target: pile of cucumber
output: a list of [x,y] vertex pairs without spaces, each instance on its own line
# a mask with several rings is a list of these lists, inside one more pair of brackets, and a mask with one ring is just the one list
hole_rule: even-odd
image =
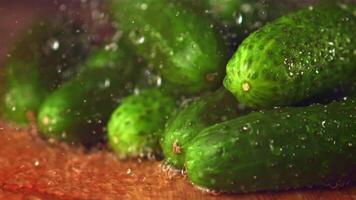
[[9,53],[10,57],[6,63],[6,82],[1,103],[3,119],[21,124],[31,123],[34,115],[39,130],[42,136],[91,147],[99,144],[107,144],[120,159],[164,158],[166,164],[176,169],[186,171],[189,180],[198,187],[211,191],[235,193],[291,189],[318,186],[343,186],[356,181],[356,5],[329,2],[306,6],[302,8],[293,1],[282,6],[279,1],[237,0],[109,0],[107,7],[117,30],[110,41],[93,45],[89,31],[83,31],[73,22],[63,27],[63,17],[36,22]]

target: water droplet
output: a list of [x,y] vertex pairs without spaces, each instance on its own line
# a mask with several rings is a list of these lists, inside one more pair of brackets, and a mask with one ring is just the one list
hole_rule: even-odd
[[158,76],[156,81],[156,85],[159,86],[161,86],[162,82],[162,78],[159,76]]
[[54,40],[51,45],[52,50],[56,51],[57,50],[59,49],[60,44],[58,40]]
[[247,131],[249,128],[247,126],[243,126],[242,129],[243,131]]
[[137,41],[138,44],[141,44],[145,42],[145,37],[141,36],[143,37],[140,37]]
[[109,79],[106,79],[104,83],[104,87],[109,87],[111,83]]
[[241,23],[242,25],[243,20],[243,16],[240,14],[238,14],[237,18],[235,20],[236,24],[240,25]]
[[250,91],[251,87],[249,83],[248,82],[244,82],[242,85],[242,87],[243,91],[247,92]]
[[307,139],[307,136],[305,135],[301,135],[300,134],[299,139],[303,141]]
[[67,7],[65,4],[61,4],[59,8],[59,10],[63,12],[64,11],[66,11]]
[[142,10],[146,10],[148,7],[149,6],[145,3],[142,3],[140,6],[140,7]]

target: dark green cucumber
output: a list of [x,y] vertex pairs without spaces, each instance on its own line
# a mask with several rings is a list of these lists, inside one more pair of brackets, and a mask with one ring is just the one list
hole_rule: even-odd
[[269,22],[279,17],[287,14],[307,5],[311,5],[316,2],[313,0],[305,2],[298,0],[289,0],[282,3],[278,0],[193,0],[195,1],[187,0],[170,0],[182,3],[187,9],[191,9],[205,17],[212,18],[216,28],[224,38],[229,49],[228,55],[230,56],[241,42],[245,38],[252,32]]
[[225,89],[221,89],[216,92],[194,100],[191,102],[185,105],[178,111],[176,115],[169,120],[166,126],[161,143],[162,149],[167,163],[178,169],[184,168],[184,162],[187,145],[202,129],[219,122],[234,118],[239,114],[238,109],[238,105],[234,98]]
[[242,44],[227,65],[227,74],[224,81],[225,87],[233,93],[240,102],[252,107],[269,107],[293,104],[305,99],[322,93],[338,86],[351,83],[356,74],[356,68],[354,64],[356,60],[356,17],[350,12],[337,6],[316,6],[307,8],[279,19],[267,25],[250,35]]
[[35,22],[20,39],[9,53],[9,57],[5,63],[6,71],[6,92],[3,104],[5,118],[20,123],[27,123],[27,113],[32,111],[36,113],[45,96],[52,90],[56,88],[60,83],[73,77],[77,70],[76,65],[83,60],[87,53],[89,44],[88,34],[81,31],[80,26],[74,23],[66,23],[65,17],[54,17],[54,19],[42,21],[42,20]]
[[226,50],[221,39],[210,26],[210,21],[183,8],[180,5],[171,3],[165,0],[111,0],[111,8],[114,18],[119,22],[119,26],[123,31],[128,33],[130,41],[133,43],[137,51],[148,63],[159,71],[164,79],[173,84],[178,91],[179,88],[183,92],[196,92],[217,87],[222,79],[221,79],[224,74],[224,66],[227,61],[226,56]]
[[113,113],[108,124],[108,139],[111,147],[115,151],[119,158],[149,157],[152,155],[156,155],[161,154],[159,143],[164,127],[166,121],[176,107],[176,99],[168,95],[156,88],[152,89],[147,89],[136,95],[129,96],[122,100],[121,104]]
[[125,49],[125,53],[121,48],[116,51],[97,50],[93,53],[88,60],[87,67],[75,78],[67,82],[48,96],[42,105],[38,117],[38,126],[43,135],[60,139],[71,142],[79,142],[89,144],[98,142],[103,136],[103,128],[106,124],[111,113],[117,105],[121,97],[127,94],[126,85],[133,81],[134,74],[136,71],[136,67],[134,63],[135,59],[134,55],[130,53],[129,49]]
[[282,4],[279,2],[281,1],[273,0],[262,1],[258,0],[198,0],[194,1],[184,0],[174,0],[178,2],[183,2],[187,6],[189,6],[199,10],[204,13],[210,15],[214,19],[220,24],[234,28],[239,27],[239,29],[243,30],[247,33],[258,28],[268,21],[272,20],[289,12],[300,6],[296,1],[289,1]]
[[250,192],[270,190],[281,190],[315,186],[336,185],[342,185],[356,180],[356,100],[349,99],[345,101],[337,102],[326,105],[315,105],[299,108],[280,108],[264,112],[255,112],[245,116],[212,126],[202,131],[189,145],[186,156],[187,173],[192,183],[198,186],[212,190],[226,192]]

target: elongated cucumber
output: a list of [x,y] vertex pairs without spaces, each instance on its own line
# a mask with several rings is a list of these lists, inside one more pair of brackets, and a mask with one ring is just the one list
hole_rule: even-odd
[[327,105],[315,105],[299,108],[280,108],[263,112],[255,112],[239,118],[212,126],[202,131],[189,145],[186,156],[186,162],[189,179],[197,186],[223,192],[247,192],[271,190],[281,190],[312,186],[343,185],[356,180],[356,100],[349,99],[345,101],[331,103]]
[[162,149],[167,163],[178,169],[184,168],[184,163],[187,145],[201,130],[211,125],[236,117],[239,113],[238,105],[233,96],[223,89],[218,90],[218,91],[200,98],[196,99],[188,104],[184,105],[167,123],[161,142]]
[[38,116],[38,125],[41,132],[46,136],[65,140],[71,142],[80,142],[86,144],[92,144],[98,142],[103,136],[104,128],[111,112],[115,109],[121,97],[127,94],[125,86],[134,80],[134,74],[138,69],[134,63],[135,59],[134,55],[127,48],[124,52],[121,48],[116,51],[108,51],[100,49],[91,54],[88,60],[87,67],[75,78],[67,82],[48,96],[45,100],[40,109]]
[[143,90],[140,94],[129,96],[123,99],[121,104],[113,113],[108,124],[108,136],[109,142],[112,148],[120,158],[148,157],[161,154],[161,149],[159,145],[159,141],[162,135],[165,123],[176,107],[176,101],[174,97],[168,95],[156,88]]
[[5,65],[6,69],[6,92],[3,103],[4,111],[4,116],[6,119],[20,123],[27,123],[27,112],[37,112],[41,103],[47,94],[63,82],[73,77],[76,73],[77,69],[75,66],[85,58],[88,51],[89,43],[88,34],[82,31],[80,25],[73,23],[66,23],[65,17],[60,16],[53,19],[36,21],[20,38],[11,51]]
[[322,93],[338,86],[351,83],[356,74],[356,68],[354,64],[356,61],[356,17],[347,9],[335,6],[317,6],[307,8],[281,18],[267,25],[250,35],[242,44],[227,65],[227,74],[224,81],[225,87],[233,93],[240,102],[252,107],[269,107],[293,104],[305,99]]
[[117,20],[120,28],[125,32],[129,34],[130,41],[135,45],[137,51],[148,63],[159,71],[164,79],[175,85],[175,89],[185,93],[202,91],[217,87],[224,75],[224,66],[227,62],[226,55],[226,49],[223,44],[222,40],[212,27],[209,20],[193,13],[177,4],[171,3],[165,0],[111,0],[111,9],[113,17]]
[[285,2],[281,5],[280,1],[274,0],[261,1],[259,0],[198,0],[194,1],[184,0],[170,0],[172,1],[181,2],[187,6],[192,7],[197,10],[206,14],[214,19],[220,24],[227,26],[236,30],[237,26],[241,31],[242,34],[242,30],[248,33],[251,31],[255,30],[267,22],[283,15],[301,6],[299,2],[290,0]]

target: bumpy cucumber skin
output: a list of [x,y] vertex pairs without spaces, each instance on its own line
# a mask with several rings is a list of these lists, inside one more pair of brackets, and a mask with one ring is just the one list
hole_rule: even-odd
[[281,18],[267,25],[250,35],[241,45],[226,67],[227,74],[224,81],[224,86],[233,93],[240,102],[251,107],[269,107],[293,104],[310,97],[314,96],[341,85],[350,83],[355,75],[356,69],[353,64],[356,60],[355,52],[356,46],[356,19],[352,14],[336,6],[317,6],[308,8]]
[[[103,138],[103,128],[106,124],[111,113],[117,105],[121,97],[127,94],[125,87],[130,81],[134,81],[133,76],[136,68],[134,62],[135,58],[128,51],[124,52],[121,50],[113,51],[98,50],[91,55],[87,64],[88,68],[84,69],[77,77],[67,82],[48,96],[43,103],[38,114],[38,125],[41,132],[48,137],[52,137],[66,141],[71,142],[87,144],[92,144],[96,143]],[[124,60],[121,59],[122,56],[118,56],[115,54],[123,54],[126,56]],[[98,62],[99,57],[104,60]],[[118,60],[110,60],[114,58]],[[115,63],[115,65],[110,64]]]
[[[66,24],[64,19],[60,17],[54,19],[37,22],[26,32],[12,50],[9,52],[10,56],[6,62],[5,66],[6,82],[6,93],[3,100],[4,118],[22,124],[28,123],[27,112],[37,112],[40,104],[49,92],[57,87],[60,83],[73,77],[76,72],[76,64],[83,60],[88,51],[89,42],[87,40],[86,34],[76,32],[81,28],[74,24]],[[23,94],[27,94],[25,99]]]
[[221,89],[213,93],[194,100],[180,109],[167,123],[161,142],[162,149],[167,163],[168,164],[178,169],[183,169],[184,165],[186,149],[189,143],[200,131],[209,126],[235,117],[239,114],[238,105],[233,96],[223,89]]
[[204,130],[193,140],[188,149],[186,156],[187,171],[189,178],[195,185],[213,190],[225,192],[250,192],[270,190],[281,190],[312,186],[341,185],[348,183],[356,179],[356,147],[356,103],[354,99],[325,105],[317,105],[301,108],[281,108],[270,111],[252,113],[246,116],[212,126]]
[[111,148],[115,151],[119,158],[123,159],[139,157],[149,157],[152,155],[156,155],[161,154],[161,150],[159,143],[164,127],[166,121],[176,107],[176,101],[173,97],[162,92],[158,88],[150,89],[143,90],[140,94],[127,97],[123,99],[121,104],[113,113],[108,124],[108,138]]
[[170,3],[164,0],[111,0],[111,8],[113,17],[118,21],[121,29],[129,34],[129,38],[135,46],[137,51],[149,64],[157,69],[165,80],[175,85],[176,89],[186,93],[192,93],[217,87],[224,75],[224,66],[227,62],[226,55],[226,49],[223,44],[222,40],[210,25],[209,20],[188,11],[177,4]]

